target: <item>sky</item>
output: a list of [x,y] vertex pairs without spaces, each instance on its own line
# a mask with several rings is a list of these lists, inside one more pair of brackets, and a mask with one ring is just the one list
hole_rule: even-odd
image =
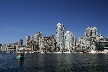
[[90,26],[94,26],[97,27],[98,31],[98,34],[101,34],[105,36],[106,38],[108,35],[107,29],[108,27],[108,0],[0,0],[0,43],[11,43],[19,41],[19,39],[23,39],[25,43],[25,37],[29,35],[31,36],[32,35],[39,31],[43,32],[43,35],[48,36],[52,34],[56,35],[56,27],[57,23],[61,23],[64,24],[65,28],[70,31],[74,34],[76,38],[85,36],[84,35],[85,29]]

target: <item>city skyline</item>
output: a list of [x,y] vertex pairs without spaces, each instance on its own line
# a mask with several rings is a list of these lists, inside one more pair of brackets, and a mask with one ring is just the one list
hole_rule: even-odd
[[45,36],[48,36],[52,34],[56,35],[56,24],[60,22],[60,23],[64,24],[65,28],[73,33],[76,38],[85,36],[84,35],[85,29],[90,26],[92,26],[97,27],[98,31],[98,33],[103,35],[106,37],[108,36],[107,31],[108,23],[107,18],[108,20],[108,4],[107,6],[108,1],[106,0],[105,1],[99,0],[98,1],[97,3],[97,0],[86,1],[86,0],[79,1],[81,0],[74,1],[68,0],[69,1],[62,0],[62,2],[61,4],[61,0],[55,1],[54,2],[49,0],[45,1],[41,1],[37,0],[38,1],[31,0],[33,1],[28,1],[22,0],[24,1],[18,0],[19,1],[7,0],[5,1],[1,0],[0,3],[1,6],[0,7],[1,11],[0,16],[0,43],[12,43],[18,41],[19,39],[23,39],[25,44],[25,36],[29,35],[34,34],[41,31]]

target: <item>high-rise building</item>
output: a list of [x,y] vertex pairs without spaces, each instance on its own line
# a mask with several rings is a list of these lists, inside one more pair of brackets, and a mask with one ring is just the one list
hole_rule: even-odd
[[65,40],[64,35],[66,31],[64,25],[60,23],[58,23],[56,27],[56,37],[57,47],[59,47],[61,51],[63,48],[65,48]]
[[23,44],[23,40],[21,38],[18,43],[19,46],[21,47]]
[[73,36],[72,32],[68,31],[66,31],[65,36],[65,50],[69,50],[68,51],[72,50],[72,49],[74,45],[74,34]]
[[95,27],[88,27],[87,29],[86,27],[85,36],[90,37],[96,37],[98,35],[97,28]]
[[56,40],[54,39],[54,35],[50,35],[49,37],[51,42],[51,51],[54,51],[56,47],[55,44],[56,46]]
[[88,27],[88,29],[87,27],[83,38],[83,42],[82,42],[84,47],[86,48],[89,47],[90,49],[94,49],[95,51],[95,43],[99,36],[98,35],[97,28],[95,27]]
[[26,45],[27,47],[30,41],[30,36],[26,36]]
[[41,42],[42,44],[41,40],[42,42],[42,32],[38,32],[32,36],[32,40],[34,40],[34,45],[35,47],[38,46],[41,48]]
[[6,44],[2,44],[1,49],[2,51],[6,51],[7,49],[7,45]]

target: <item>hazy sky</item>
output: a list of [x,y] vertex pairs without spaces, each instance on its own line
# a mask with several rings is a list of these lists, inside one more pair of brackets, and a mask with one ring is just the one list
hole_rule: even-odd
[[25,42],[25,36],[29,35],[34,34],[39,31],[42,31],[44,35],[49,36],[50,34],[54,34],[55,35],[56,28],[56,24],[59,23],[63,23],[66,28],[66,30],[70,30],[78,39],[79,35],[81,38],[84,34],[85,30],[88,26],[96,26],[98,30],[98,33],[104,35],[106,38],[108,35],[107,29],[108,27],[108,0],[0,0],[0,43],[10,43],[17,42],[21,37]]

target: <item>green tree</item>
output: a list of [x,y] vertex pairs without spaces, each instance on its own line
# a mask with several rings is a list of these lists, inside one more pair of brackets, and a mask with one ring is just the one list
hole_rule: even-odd
[[105,38],[105,41],[108,41],[108,38]]

